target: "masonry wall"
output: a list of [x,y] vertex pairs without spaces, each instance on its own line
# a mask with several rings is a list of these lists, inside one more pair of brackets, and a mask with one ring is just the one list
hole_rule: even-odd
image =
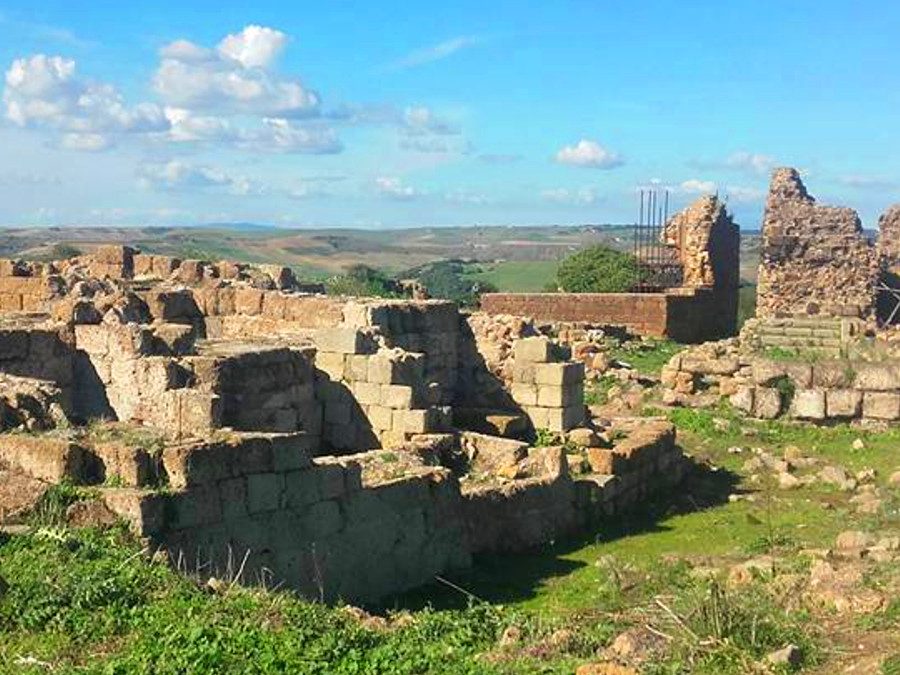
[[851,209],[818,205],[806,189],[797,171],[789,168],[781,168],[773,173],[763,219],[761,253],[758,279],[757,316],[761,318],[816,315],[867,318],[873,313],[874,285],[878,275],[878,263],[875,249],[865,236],[857,213]]
[[581,322],[622,326],[639,335],[657,337],[668,337],[678,341],[689,343],[721,338],[733,334],[736,326],[737,296],[733,289],[686,289],[682,291],[665,293],[587,293],[579,294],[557,293],[495,293],[482,295],[481,309],[490,314],[510,314],[548,321]]

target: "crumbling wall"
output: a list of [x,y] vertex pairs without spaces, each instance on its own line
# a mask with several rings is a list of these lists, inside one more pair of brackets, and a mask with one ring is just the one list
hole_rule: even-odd
[[663,238],[665,244],[675,250],[683,269],[683,287],[718,287],[732,289],[736,294],[739,283],[740,234],[738,226],[733,222],[724,205],[716,196],[708,195],[701,197],[682,211],[674,216],[664,225]]
[[764,213],[757,297],[757,316],[763,318],[796,315],[817,315],[867,318],[873,313],[874,285],[878,273],[875,249],[865,236],[857,213],[850,208],[821,206],[808,193],[797,171],[790,168],[780,168],[773,173]]
[[893,205],[884,212],[879,219],[879,231],[877,243],[878,249],[878,254],[884,270],[895,275],[900,274],[900,205]]

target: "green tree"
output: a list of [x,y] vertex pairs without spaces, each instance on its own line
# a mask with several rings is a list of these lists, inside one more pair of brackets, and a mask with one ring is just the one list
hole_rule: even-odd
[[633,255],[621,252],[602,245],[595,245],[576,252],[562,261],[557,274],[559,286],[563,291],[573,293],[601,293],[626,292],[630,290],[638,283],[640,276],[639,266]]

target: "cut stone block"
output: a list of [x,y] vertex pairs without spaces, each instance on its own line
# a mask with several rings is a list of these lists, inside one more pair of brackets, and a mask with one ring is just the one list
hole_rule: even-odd
[[890,421],[900,419],[900,394],[896,393],[880,392],[865,392],[863,399],[863,416],[867,418]]
[[811,420],[821,420],[826,418],[825,391],[820,389],[801,389],[796,391],[794,397],[792,405],[792,413],[794,417]]
[[558,386],[574,384],[583,382],[584,378],[584,366],[582,363],[570,362],[565,363],[543,363],[535,365],[535,382],[540,385],[554,385]]
[[850,389],[839,389],[826,391],[826,405],[828,417],[833,417],[854,418],[859,416],[861,412],[862,400],[862,392]]
[[515,360],[519,363],[545,363],[551,360],[551,343],[546,337],[536,336],[534,337],[528,337],[517,340],[514,345],[514,352]]

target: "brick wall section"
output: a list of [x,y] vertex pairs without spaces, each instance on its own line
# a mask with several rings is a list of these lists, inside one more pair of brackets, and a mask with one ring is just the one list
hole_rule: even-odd
[[733,334],[736,325],[737,297],[732,289],[692,289],[681,292],[653,293],[568,294],[564,293],[495,293],[482,295],[481,309],[490,314],[507,314],[532,317],[540,321],[584,322],[622,326],[639,335],[655,337],[669,337],[680,342],[692,343],[720,338]]
[[488,293],[481,297],[481,309],[490,314],[506,314],[531,317],[537,320],[556,321],[577,321],[624,326],[641,335],[662,336],[666,334],[667,316],[665,295],[658,294],[611,293],[607,294],[531,293]]

